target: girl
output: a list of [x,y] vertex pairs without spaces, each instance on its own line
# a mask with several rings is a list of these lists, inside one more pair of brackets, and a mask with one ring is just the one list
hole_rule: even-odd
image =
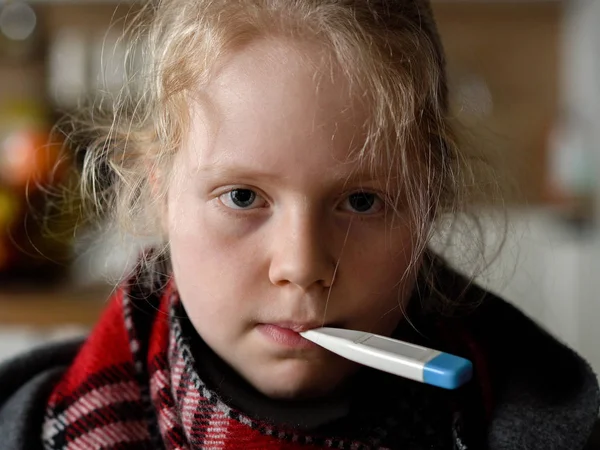
[[[162,0],[151,8],[149,25],[140,27],[147,44],[141,95],[118,102],[112,126],[92,128],[96,140],[86,147],[81,191],[123,228],[156,240],[130,279],[116,292],[99,323],[86,340],[43,349],[16,360],[0,372],[0,427],[5,449],[353,449],[583,449],[598,415],[598,385],[589,365],[508,304],[463,279],[426,248],[438,219],[461,210],[469,194],[469,170],[451,129],[443,52],[427,0]],[[368,331],[418,343],[463,356],[474,362],[475,379],[457,391],[446,391],[355,365],[306,341],[299,332],[324,325]]]

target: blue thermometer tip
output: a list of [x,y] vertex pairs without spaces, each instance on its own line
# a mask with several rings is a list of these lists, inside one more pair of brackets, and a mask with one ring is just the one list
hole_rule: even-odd
[[448,389],[455,389],[461,386],[471,380],[473,372],[473,368],[472,364],[469,360],[453,355],[446,353],[442,353],[437,356],[425,364],[423,368],[423,381],[424,383]]

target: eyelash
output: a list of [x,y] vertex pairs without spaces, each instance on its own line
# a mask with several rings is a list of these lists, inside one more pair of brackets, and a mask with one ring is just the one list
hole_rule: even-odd
[[219,201],[226,207],[233,210],[238,211],[246,211],[254,209],[258,209],[256,207],[252,208],[248,208],[231,206],[227,205],[223,200],[226,196],[230,196],[233,192],[238,191],[246,191],[252,193],[255,199],[258,198],[262,199],[266,203],[268,203],[264,198],[253,189],[247,188],[236,187],[227,191],[223,193],[218,196]]
[[[231,206],[226,203],[227,200],[231,200],[231,193],[238,191],[246,191],[255,197],[251,200],[261,199],[268,206],[268,201],[260,194],[255,191],[254,189],[241,187],[235,187],[220,194],[217,198],[222,205],[230,210],[237,212],[243,212],[261,208],[261,206],[255,207],[248,207],[248,208],[236,206]],[[361,194],[365,196],[369,196],[373,195],[375,197],[372,205],[379,205],[378,211],[372,212],[348,211],[356,215],[364,218],[374,216],[386,208],[386,200],[381,195],[374,192],[368,191],[364,191],[357,191],[351,192],[345,195],[342,203],[349,201],[351,196]]]

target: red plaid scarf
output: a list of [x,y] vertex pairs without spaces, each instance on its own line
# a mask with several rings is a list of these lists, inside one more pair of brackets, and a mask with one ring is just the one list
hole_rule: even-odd
[[[43,439],[46,450],[134,449],[282,449],[286,450],[328,448],[358,449],[397,448],[398,438],[393,438],[391,448],[381,429],[362,440],[352,440],[304,435],[259,422],[229,407],[201,381],[193,365],[193,356],[182,335],[174,308],[178,303],[178,295],[168,286],[163,295],[138,302],[127,287],[115,294],[99,323],[89,337],[71,366],[54,389],[49,399],[43,429]],[[447,434],[453,438],[453,445],[403,446],[401,448],[445,448],[466,449],[460,427],[456,426]],[[397,422],[388,424],[395,429],[411,427]],[[415,431],[409,428],[407,437]]]

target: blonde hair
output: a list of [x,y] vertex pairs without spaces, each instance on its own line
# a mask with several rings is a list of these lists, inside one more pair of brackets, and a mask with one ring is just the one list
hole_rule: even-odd
[[399,171],[389,176],[391,190],[398,193],[391,203],[406,210],[418,229],[418,253],[424,249],[431,233],[431,224],[440,214],[460,212],[476,190],[475,174],[467,156],[459,147],[449,110],[444,55],[428,0],[161,0],[144,6],[128,29],[143,70],[132,75],[140,86],[139,90],[126,89],[109,105],[100,102],[91,118],[75,123],[67,144],[80,149],[83,170],[79,179],[80,193],[89,216],[108,220],[121,230],[156,239],[157,247],[153,259],[165,254],[167,246],[159,227],[166,186],[151,180],[154,174],[168,172],[173,156],[181,145],[189,125],[189,104],[192,97],[207,84],[217,63],[224,55],[262,37],[316,40],[325,48],[350,82],[354,92],[363,97],[371,110],[365,145],[356,156],[371,167],[378,161],[385,161]]

